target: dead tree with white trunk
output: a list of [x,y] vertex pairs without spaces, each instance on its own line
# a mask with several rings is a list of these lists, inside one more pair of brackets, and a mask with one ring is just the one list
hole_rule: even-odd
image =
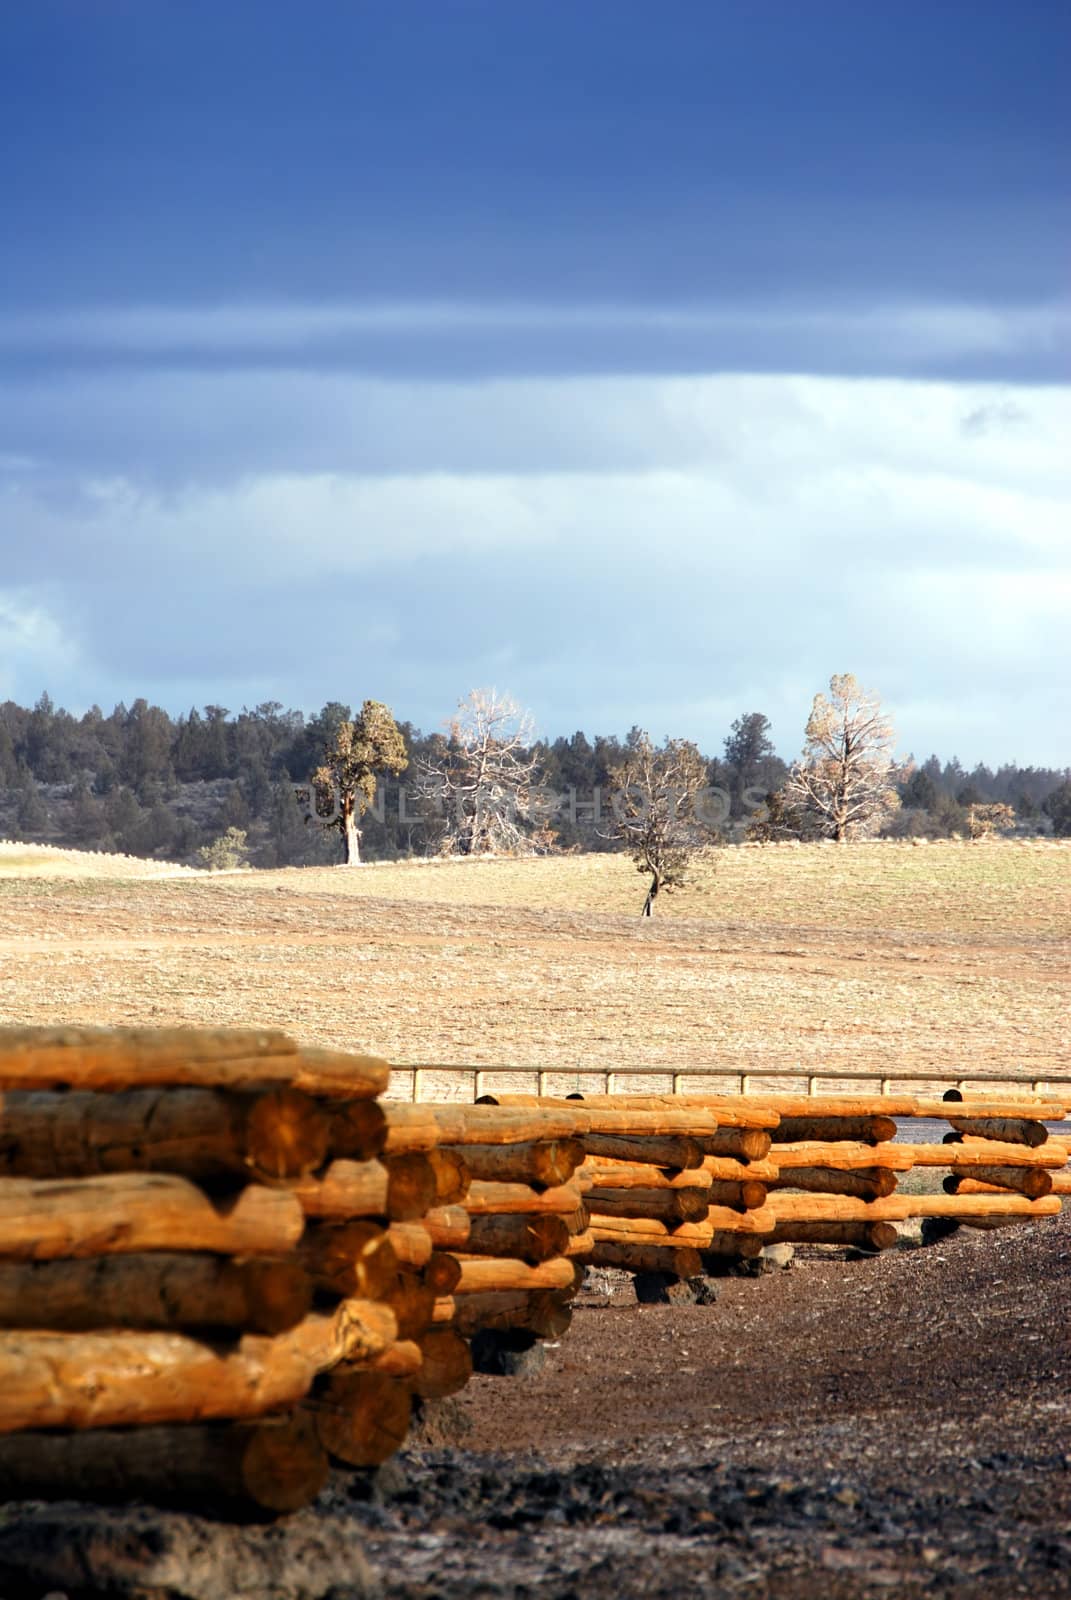
[[863,689],[851,673],[831,677],[829,695],[817,694],[806,727],[806,742],[801,758],[795,763],[782,791],[785,799],[802,819],[804,830],[838,842],[876,834],[883,820],[900,805],[894,785],[897,775],[893,752],[893,728],[877,696]]

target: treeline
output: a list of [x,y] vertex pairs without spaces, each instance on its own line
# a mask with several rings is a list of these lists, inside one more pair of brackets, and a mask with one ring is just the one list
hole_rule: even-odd
[[[32,709],[8,701],[0,706],[0,837],[189,862],[231,828],[246,834],[249,861],[263,867],[329,863],[339,860],[339,836],[307,822],[294,788],[307,782],[351,707],[331,701],[311,718],[271,701],[237,713],[213,704],[175,718],[142,698],[105,714],[95,706],[79,718],[56,706],[45,693]],[[1020,831],[1071,833],[1071,771],[1006,765],[994,771],[982,764],[968,772],[957,762],[930,757],[900,783],[901,808],[886,825],[889,834],[967,835],[970,806],[1003,802],[1012,808]],[[551,826],[557,848],[617,849],[606,817],[611,773],[621,762],[637,730],[628,736],[574,734],[533,745],[543,783],[557,798]],[[376,806],[362,819],[362,852],[367,859],[422,855],[434,846],[419,808],[408,801],[419,760],[442,745],[442,734],[427,735],[405,721],[399,722],[411,763],[398,779],[381,784]],[[733,722],[720,753],[707,758],[709,783],[731,796],[731,815],[742,827],[760,791],[777,791],[789,771],[772,746],[768,718],[750,712]]]

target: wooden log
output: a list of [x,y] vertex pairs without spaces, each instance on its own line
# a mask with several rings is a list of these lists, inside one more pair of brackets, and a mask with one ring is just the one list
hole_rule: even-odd
[[368,1467],[380,1465],[404,1444],[410,1420],[411,1396],[409,1385],[384,1373],[346,1365],[337,1369],[321,1380],[313,1399],[315,1421],[321,1443],[331,1455],[352,1466]]
[[161,1252],[39,1261],[0,1261],[0,1328],[48,1329],[71,1332],[120,1327],[132,1329],[226,1329],[276,1334],[296,1325],[310,1312],[313,1285],[297,1258],[255,1256],[233,1259],[207,1253]]
[[849,1171],[841,1171],[832,1167],[795,1167],[787,1169],[770,1187],[777,1190],[791,1189],[820,1193],[848,1195],[867,1200],[881,1198],[894,1192],[897,1186],[896,1172],[884,1167],[856,1168]]
[[761,1159],[753,1161],[744,1161],[722,1156],[704,1156],[702,1171],[712,1180],[770,1183],[779,1176],[780,1166],[772,1159]]
[[396,1266],[418,1271],[422,1271],[431,1260],[434,1250],[429,1230],[420,1222],[390,1223],[389,1235],[396,1261]]
[[592,1230],[588,1229],[571,1235],[564,1254],[567,1258],[577,1260],[587,1260],[591,1255],[596,1243]]
[[393,1233],[374,1222],[362,1219],[335,1225],[318,1222],[310,1223],[297,1247],[297,1257],[316,1288],[343,1296],[379,1300],[393,1283],[399,1269]]
[[73,1433],[24,1433],[0,1439],[0,1500],[35,1498],[126,1503],[133,1500],[216,1510],[220,1506],[254,1507],[272,1513],[290,1513],[314,1501],[328,1478],[328,1460],[311,1417],[296,1411],[250,1423],[195,1423]]
[[813,1243],[856,1247],[865,1250],[881,1251],[892,1248],[897,1244],[899,1236],[896,1227],[890,1222],[869,1223],[828,1221],[810,1222],[798,1222],[779,1225],[773,1232],[771,1242]]
[[596,1242],[590,1258],[592,1265],[620,1268],[635,1272],[662,1272],[683,1279],[700,1275],[703,1269],[699,1251],[693,1247],[621,1240],[617,1241],[602,1240]]
[[564,1291],[482,1291],[447,1297],[437,1303],[436,1318],[453,1324],[460,1336],[469,1338],[482,1328],[504,1330],[511,1328],[526,1328],[542,1339],[558,1339],[567,1331],[572,1319],[572,1309],[569,1302],[574,1290]]
[[535,1264],[566,1254],[571,1234],[564,1218],[558,1215],[545,1213],[534,1215],[491,1214],[474,1216],[471,1220],[469,1239],[466,1249],[469,1254],[497,1257],[515,1257],[519,1260]]
[[835,1167],[840,1170],[850,1170],[880,1166],[896,1171],[908,1171],[914,1163],[910,1152],[922,1147],[890,1142],[883,1142],[875,1145],[849,1141],[806,1141],[778,1144],[771,1153],[771,1158],[782,1173],[792,1167]]
[[380,1103],[386,1122],[386,1152],[392,1154],[419,1152],[429,1152],[440,1144],[440,1130],[431,1105],[386,1101]]
[[874,1145],[894,1140],[898,1127],[891,1116],[813,1116],[783,1117],[772,1134],[773,1146],[773,1159],[777,1159],[777,1148],[782,1143],[805,1141],[833,1142],[843,1140]]
[[0,1433],[46,1428],[89,1428],[257,1416],[301,1401],[317,1373],[349,1358],[366,1360],[382,1352],[398,1336],[394,1315],[385,1305],[349,1299],[327,1315],[309,1315],[293,1328],[272,1338],[248,1333],[237,1344],[213,1345],[177,1333],[120,1331],[78,1334],[34,1332],[0,1334]]
[[422,1272],[423,1281],[432,1289],[437,1297],[453,1294],[460,1280],[461,1273],[460,1262],[456,1256],[448,1252],[435,1251]]
[[558,1187],[569,1182],[576,1170],[584,1161],[585,1149],[582,1141],[572,1138],[506,1145],[490,1145],[470,1144],[460,1147],[471,1179],[490,1182],[523,1183],[543,1188]]
[[419,1376],[423,1363],[423,1353],[420,1343],[412,1339],[399,1339],[392,1344],[380,1355],[372,1359],[369,1365],[369,1369],[397,1379],[414,1380]]
[[705,1223],[669,1223],[653,1218],[630,1218],[593,1213],[591,1219],[591,1230],[598,1244],[610,1242],[650,1244],[668,1244],[705,1248],[709,1242],[713,1229]]
[[394,1282],[382,1297],[382,1303],[390,1307],[396,1318],[398,1338],[403,1340],[418,1339],[432,1323],[436,1291],[424,1282],[418,1274],[402,1270],[396,1276]]
[[436,1249],[446,1250],[463,1249],[468,1240],[471,1223],[469,1212],[461,1205],[434,1207],[421,1219],[421,1225],[426,1228]]
[[45,1090],[65,1087],[74,1090],[118,1091],[169,1086],[250,1090],[289,1087],[329,1098],[374,1098],[384,1092],[389,1080],[389,1063],[374,1057],[300,1047],[279,1031],[176,1028],[0,1028],[0,1090]]
[[451,1326],[437,1326],[423,1334],[420,1341],[422,1364],[413,1381],[413,1392],[423,1399],[438,1399],[447,1397],[463,1390],[472,1375],[472,1357],[468,1342]]
[[713,1230],[709,1241],[702,1251],[705,1266],[707,1257],[713,1258],[712,1264],[716,1266],[723,1258],[754,1259],[761,1255],[764,1243],[770,1239],[771,1235],[762,1236],[751,1234]]
[[435,1203],[435,1178],[426,1156],[415,1154],[391,1157],[386,1161],[355,1162],[340,1160],[332,1162],[321,1175],[295,1181],[289,1187],[306,1216],[332,1221],[380,1217],[395,1221],[407,1221],[422,1217]]
[[767,1195],[767,1184],[752,1180],[725,1180],[719,1179],[713,1181],[707,1193],[708,1204],[728,1206],[737,1211],[755,1210],[764,1205]]
[[[953,1129],[960,1133],[1035,1148],[1043,1146],[1049,1138],[1049,1131],[1042,1122],[1026,1118],[1000,1117],[972,1118],[958,1115],[947,1115]],[[946,1115],[951,1108],[946,1107]]]
[[502,1291],[563,1290],[575,1291],[578,1281],[578,1270],[571,1259],[559,1257],[534,1265],[511,1258],[461,1256],[461,1276],[454,1294],[455,1300],[473,1293]]
[[710,1200],[710,1189],[650,1189],[632,1188],[616,1189],[600,1186],[592,1189],[589,1199],[589,1213],[604,1216],[629,1217],[656,1217],[669,1224],[704,1220]]
[[39,1090],[58,1088],[107,1091],[177,1084],[199,1087],[248,1088],[252,1082],[281,1087],[291,1083],[296,1069],[297,1045],[278,1030],[200,1029],[188,1028],[16,1027],[0,1027],[0,1089]]
[[1064,1171],[1051,1173],[1052,1183],[1051,1193],[1061,1196],[1071,1194],[1071,1173]]
[[955,1173],[944,1179],[943,1188],[950,1194],[963,1194],[1011,1191],[1027,1196],[1032,1201],[1053,1193],[1053,1177],[1048,1171],[1034,1168],[1003,1166],[991,1167],[983,1166],[972,1169],[969,1173]]
[[460,1151],[449,1147],[439,1147],[427,1152],[426,1158],[430,1164],[435,1177],[435,1206],[457,1205],[464,1200],[470,1188],[471,1173]]
[[328,1151],[330,1124],[322,1108],[301,1092],[287,1088],[254,1095],[210,1089],[156,1088],[114,1092],[7,1092],[0,1095],[0,1175],[40,1178],[70,1178],[131,1171],[163,1171],[197,1179],[250,1172],[270,1178],[301,1176],[322,1164]]
[[952,1091],[940,1100],[918,1098],[916,1106],[915,1116],[931,1119],[953,1116],[974,1119],[1000,1119],[1048,1121],[1061,1121],[1066,1115],[1066,1105],[1062,1102],[1028,1094],[986,1096],[971,1094],[961,1097],[957,1091]]
[[917,1114],[918,1098],[914,1095],[870,1094],[829,1095],[773,1094],[761,1093],[755,1097],[761,1105],[777,1113],[783,1123],[785,1119],[856,1119],[909,1117]]
[[388,1174],[388,1215],[391,1220],[405,1221],[422,1217],[438,1203],[438,1187],[435,1169],[426,1154],[411,1153],[388,1156],[385,1163]]
[[[459,1267],[455,1257],[447,1251],[436,1250],[426,1227],[419,1223],[391,1224],[390,1237],[399,1267],[420,1272],[425,1283],[429,1284],[439,1295],[451,1293],[458,1280]],[[463,1236],[457,1242],[457,1248],[468,1248],[468,1218]]]
[[1057,1141],[1050,1139],[1038,1147],[993,1140],[947,1135],[947,1142],[934,1145],[906,1145],[901,1147],[911,1152],[913,1165],[923,1167],[948,1167],[967,1170],[976,1165],[1016,1166],[1057,1170],[1066,1164],[1066,1156]]
[[385,1153],[388,1134],[387,1115],[382,1102],[375,1100],[355,1100],[327,1107],[326,1114],[329,1119],[329,1154],[332,1159],[345,1159],[359,1161],[377,1159]]
[[573,1215],[583,1202],[582,1190],[576,1182],[540,1191],[523,1184],[510,1184],[475,1180],[471,1185],[463,1203],[464,1208],[470,1216],[521,1214],[525,1215],[544,1214]]
[[761,1161],[767,1157],[771,1148],[771,1135],[769,1131],[759,1128],[721,1126],[716,1133],[704,1137],[700,1142],[701,1151],[705,1157],[726,1157],[742,1161]]
[[567,1102],[558,1103],[543,1100],[537,1109],[502,1107],[481,1102],[473,1105],[434,1104],[429,1107],[439,1128],[440,1143],[455,1145],[482,1144],[508,1145],[530,1141],[539,1142],[577,1137],[586,1134],[591,1124],[586,1108]]
[[0,1179],[0,1258],[34,1260],[165,1250],[209,1251],[229,1255],[266,1254],[283,1255],[295,1245],[305,1224],[300,1206],[291,1193],[252,1184],[227,1197],[212,1199],[196,1185],[183,1177],[153,1173],[66,1180]]
[[1054,1215],[1060,1211],[1060,1201],[1054,1194],[1034,1201],[1018,1194],[1005,1191],[999,1194],[971,1195],[923,1195],[895,1194],[883,1199],[868,1202],[844,1196],[771,1193],[764,1210],[772,1214],[776,1224],[793,1220],[895,1221],[927,1216],[948,1216],[965,1220],[972,1213],[979,1216],[998,1215],[1026,1218]]
[[[719,1126],[766,1129],[776,1126],[777,1116],[753,1097],[694,1094],[642,1094],[626,1092],[612,1095],[582,1094],[575,1102],[558,1100],[552,1102],[559,1105],[573,1103],[593,1112],[600,1110],[618,1110],[633,1115],[638,1112],[660,1113],[668,1110],[681,1118],[698,1115],[697,1129],[704,1125],[706,1114],[714,1115]],[[523,1100],[529,1100],[536,1104],[546,1103],[535,1097],[504,1095],[499,1098],[502,1104],[515,1104]]]
[[[619,1161],[604,1157],[588,1155],[584,1164],[579,1170],[579,1177],[590,1185],[588,1193],[600,1186],[617,1190],[627,1188],[656,1189],[709,1189],[713,1179],[705,1160],[703,1166],[684,1171],[663,1168],[649,1163]],[[741,1174],[747,1170],[742,1163],[732,1163]]]
[[702,1166],[703,1152],[696,1139],[679,1135],[656,1136],[652,1135],[593,1133],[585,1136],[584,1145],[589,1155],[605,1157],[624,1162],[635,1161],[676,1170],[696,1169]]

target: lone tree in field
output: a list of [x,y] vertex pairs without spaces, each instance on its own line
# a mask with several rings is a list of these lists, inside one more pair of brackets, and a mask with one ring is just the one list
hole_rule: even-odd
[[[375,799],[377,777],[381,774],[398,775],[409,764],[405,743],[388,707],[376,701],[366,700],[357,719],[340,721],[325,750],[323,760],[311,777],[312,807],[305,821],[317,820],[326,828],[336,828],[341,834],[345,865],[359,865],[361,831],[357,823]],[[309,789],[297,791],[308,800]]]
[[615,831],[631,855],[638,871],[651,878],[641,915],[651,917],[655,899],[661,891],[680,887],[686,880],[687,866],[692,856],[714,838],[715,828],[702,820],[700,797],[707,784],[707,764],[692,741],[667,739],[656,748],[646,732],[635,730],[629,737],[625,759],[611,771],[611,801]]
[[806,727],[806,742],[801,759],[794,764],[783,790],[785,800],[819,836],[841,841],[875,833],[884,817],[899,807],[899,798],[894,787],[893,727],[876,696],[862,689],[851,673],[831,677],[829,695],[817,694]]
[[421,760],[417,787],[425,813],[432,813],[440,824],[442,851],[463,855],[507,853],[532,850],[531,828],[533,805],[539,785],[538,772],[539,757],[530,750],[536,738],[532,718],[511,698],[492,689],[472,691],[460,704],[445,737],[439,736],[430,754]]

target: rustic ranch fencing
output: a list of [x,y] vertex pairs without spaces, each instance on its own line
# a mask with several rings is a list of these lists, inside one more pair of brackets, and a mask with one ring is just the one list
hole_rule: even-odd
[[[458,1392],[473,1372],[473,1346],[518,1350],[565,1334],[587,1268],[615,1266],[671,1299],[673,1288],[786,1241],[887,1250],[910,1218],[991,1228],[1054,1215],[1071,1187],[1062,1100],[1023,1090],[985,1097],[968,1081],[949,1098],[903,1093],[688,1093],[683,1071],[679,1092],[617,1093],[620,1079],[641,1087],[651,1069],[620,1069],[599,1092],[487,1092],[496,1069],[470,1069],[480,1102],[387,1100],[391,1068],[377,1057],[301,1047],[278,1031],[0,1029],[0,1495],[231,1504],[273,1514],[306,1505],[324,1484],[329,1466],[375,1467],[404,1443],[414,1403]],[[927,1167],[947,1172],[941,1193],[905,1193],[903,1175]]]

